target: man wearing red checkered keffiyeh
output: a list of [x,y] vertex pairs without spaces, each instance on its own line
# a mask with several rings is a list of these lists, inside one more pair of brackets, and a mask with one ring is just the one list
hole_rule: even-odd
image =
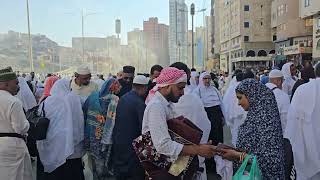
[[[174,107],[173,103],[177,103],[179,99],[184,93],[184,89],[187,83],[187,74],[183,70],[179,70],[173,67],[169,67],[162,70],[160,76],[156,79],[157,85],[150,91],[149,98],[149,102],[144,112],[142,127],[142,134],[150,132],[151,137],[152,141],[157,153],[162,154],[167,156],[170,162],[175,162],[179,157],[184,156],[191,156],[198,155],[207,158],[211,158],[216,154],[215,150],[215,146],[209,144],[191,145],[187,145],[181,144],[172,140],[169,134],[168,129],[167,120],[174,118]],[[156,179],[166,179],[164,174],[151,174],[149,178]],[[179,176],[168,175],[172,178],[170,179],[180,180]],[[178,168],[184,168],[183,166]]]
[[[146,104],[148,104],[154,96],[157,91],[162,88],[167,87],[170,85],[182,83],[182,82],[186,83],[187,81],[187,74],[182,70],[172,67],[167,67],[162,70],[158,78],[154,79],[156,80],[156,86],[152,89],[149,92],[149,94],[146,100]],[[171,102],[177,102],[180,96],[178,97],[171,97],[173,101]],[[170,96],[175,96],[172,94],[170,94]],[[183,95],[182,93],[181,97]]]

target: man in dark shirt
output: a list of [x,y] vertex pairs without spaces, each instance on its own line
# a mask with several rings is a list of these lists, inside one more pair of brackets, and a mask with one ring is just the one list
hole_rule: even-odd
[[139,160],[134,151],[132,145],[133,140],[141,135],[142,123],[144,112],[146,106],[143,99],[145,94],[147,90],[148,79],[143,75],[139,75],[134,78],[133,83],[132,90],[120,98],[117,108],[116,118],[115,125],[113,132],[113,161],[114,169],[116,176],[117,180],[144,180],[144,170],[139,161]]
[[120,83],[122,87],[118,95],[120,97],[121,97],[128,92],[131,91],[132,87],[132,82],[134,78],[135,68],[132,66],[124,66],[123,68],[123,72],[122,77],[123,78],[119,79],[119,83]]
[[155,65],[151,67],[150,76],[150,80],[148,84],[148,93],[156,84],[157,83],[153,82],[155,78],[156,79],[159,76],[161,71],[162,71],[163,67],[159,65]]

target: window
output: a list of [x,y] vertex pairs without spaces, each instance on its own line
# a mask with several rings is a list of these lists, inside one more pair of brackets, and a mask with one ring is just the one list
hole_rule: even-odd
[[284,5],[281,5],[280,8],[280,15],[283,15],[284,13]]
[[249,41],[249,36],[244,36],[244,41],[247,42]]
[[263,26],[263,22],[261,21],[260,25],[261,23],[261,26]]
[[318,40],[316,49],[319,50],[320,50],[320,40]]
[[244,7],[244,11],[249,11],[250,9],[249,5],[245,5]]
[[310,5],[310,0],[304,0],[305,4],[305,7],[309,7]]
[[318,18],[317,21],[317,28],[320,29],[320,18]]
[[288,10],[288,5],[286,3],[285,7],[285,11],[287,14]]
[[244,22],[244,26],[245,28],[249,28],[249,22]]
[[273,41],[276,41],[277,40],[277,36],[275,35],[273,35]]

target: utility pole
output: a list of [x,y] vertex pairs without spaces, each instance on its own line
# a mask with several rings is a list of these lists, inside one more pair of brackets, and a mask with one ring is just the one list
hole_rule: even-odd
[[34,70],[33,56],[32,47],[32,42],[30,30],[30,23],[29,8],[29,0],[26,0],[27,10],[27,18],[28,30],[28,34],[29,48],[29,52],[28,50],[29,55],[30,67],[30,72],[33,72]]
[[85,62],[84,53],[84,15],[83,8],[81,12],[82,22],[82,61]]
[[194,68],[194,20],[195,8],[195,4],[193,3],[191,4],[191,8],[190,12],[192,17],[192,45],[191,43],[192,49],[192,68]]

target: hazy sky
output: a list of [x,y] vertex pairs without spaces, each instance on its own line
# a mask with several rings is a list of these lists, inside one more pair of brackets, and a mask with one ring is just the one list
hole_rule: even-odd
[[[74,37],[81,36],[81,11],[83,8],[85,13],[98,13],[96,14],[85,17],[85,24],[84,28],[85,36],[105,37],[107,35],[111,35],[115,34],[114,22],[116,18],[120,18],[122,26],[122,42],[125,43],[127,38],[126,33],[136,28],[143,29],[143,20],[146,20],[150,17],[159,17],[159,22],[169,25],[169,0],[29,0],[31,28],[31,33],[35,34],[39,33],[47,35],[51,39],[57,42],[61,45],[71,46],[71,38]],[[27,32],[26,0],[0,0],[0,34],[11,30],[21,32]],[[186,0],[188,7],[192,2],[196,4],[196,9],[207,8],[206,14],[210,14],[210,0]],[[199,26],[203,24],[202,12],[196,16],[195,24]]]

